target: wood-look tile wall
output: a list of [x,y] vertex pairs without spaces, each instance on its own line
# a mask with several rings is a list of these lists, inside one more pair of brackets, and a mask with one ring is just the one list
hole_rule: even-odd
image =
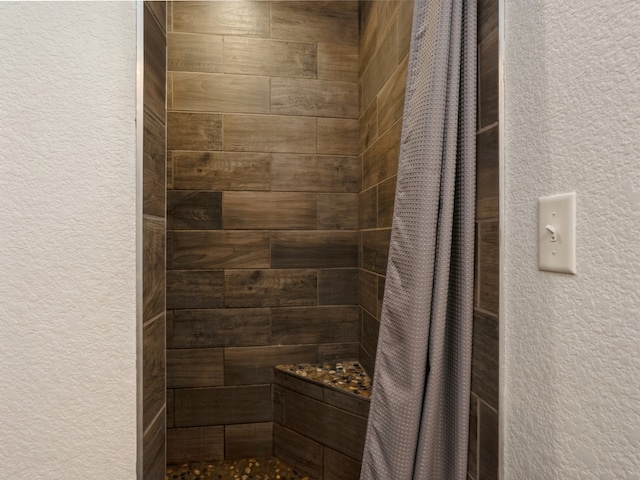
[[358,2],[182,1],[171,3],[168,39],[168,91],[167,277],[168,462],[267,455],[272,454],[272,385],[274,364],[354,359],[358,357],[359,331],[358,298],[358,195],[360,178],[358,116]]
[[413,15],[413,0],[394,1],[360,1],[359,78],[360,100],[359,135],[360,166],[359,215],[360,234],[358,239],[360,255],[360,269],[359,274],[361,338],[359,343],[360,361],[369,374],[373,375],[391,229],[399,155],[402,120],[408,64],[408,54]]
[[498,478],[498,302],[499,295],[498,270],[499,226],[498,123],[498,0],[478,0],[478,100],[477,141],[476,280],[473,349],[471,414],[468,477],[473,480],[492,480]]
[[150,480],[163,479],[165,475],[165,319],[165,238],[166,232],[165,182],[166,160],[166,86],[166,2],[144,2],[144,37],[143,148],[143,323],[142,371],[143,415],[143,477]]

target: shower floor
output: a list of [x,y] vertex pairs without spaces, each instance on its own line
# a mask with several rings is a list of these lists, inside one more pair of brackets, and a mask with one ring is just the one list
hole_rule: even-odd
[[312,477],[291,468],[277,458],[272,457],[268,458],[249,458],[232,461],[198,462],[192,462],[175,465],[169,465],[167,469],[166,480],[191,480],[202,479],[225,480],[313,480]]

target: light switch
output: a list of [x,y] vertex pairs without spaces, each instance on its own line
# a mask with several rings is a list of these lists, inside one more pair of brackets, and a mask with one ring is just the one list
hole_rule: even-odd
[[568,193],[538,198],[538,266],[539,270],[554,272],[576,274],[576,240],[575,236],[576,220],[576,193]]

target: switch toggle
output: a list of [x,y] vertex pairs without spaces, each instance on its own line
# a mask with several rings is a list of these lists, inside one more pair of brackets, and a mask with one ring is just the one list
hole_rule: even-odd
[[538,198],[538,266],[539,270],[554,272],[576,274],[576,260],[575,256],[576,246],[575,236],[576,220],[576,193],[570,193]]

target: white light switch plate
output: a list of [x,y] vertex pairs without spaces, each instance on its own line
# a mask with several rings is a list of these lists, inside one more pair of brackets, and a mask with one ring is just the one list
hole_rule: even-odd
[[576,274],[576,193],[568,193],[538,198],[538,266],[539,270],[554,272]]

